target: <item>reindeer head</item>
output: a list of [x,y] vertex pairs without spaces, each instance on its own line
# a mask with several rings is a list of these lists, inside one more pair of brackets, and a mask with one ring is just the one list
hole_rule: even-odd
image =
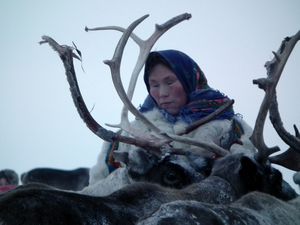
[[[132,151],[130,151],[127,157],[126,163],[130,177],[137,181],[145,181],[150,182],[157,183],[161,185],[173,188],[182,188],[192,183],[198,182],[204,179],[210,174],[212,166],[213,160],[212,158],[202,156],[193,154],[167,154],[162,157],[152,154],[143,149],[139,148]],[[120,160],[124,160],[124,156],[120,159]]]
[[236,191],[237,196],[241,196],[249,192],[254,191],[259,191],[271,194],[278,197],[283,198],[282,189],[283,180],[280,171],[272,167],[270,163],[262,164],[257,162],[253,156],[247,156],[241,152],[237,154],[232,154],[225,157],[219,159],[215,161],[212,170],[211,175],[221,177],[229,182]]

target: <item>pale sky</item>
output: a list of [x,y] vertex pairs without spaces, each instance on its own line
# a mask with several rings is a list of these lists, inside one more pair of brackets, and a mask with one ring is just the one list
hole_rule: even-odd
[[[151,14],[134,32],[145,40],[154,30],[154,25],[163,23],[173,17],[186,12],[192,14],[192,18],[179,24],[166,33],[156,44],[152,50],[177,49],[186,53],[196,60],[205,73],[210,86],[220,90],[235,100],[234,110],[242,115],[248,124],[253,127],[263,95],[262,91],[252,84],[252,79],[266,77],[265,62],[273,57],[272,52],[277,50],[284,37],[294,35],[300,28],[300,0],[253,0],[249,1],[227,0],[191,0],[187,1],[177,0],[150,1],[134,0],[123,1],[79,0],[50,1],[32,0],[22,1],[12,0],[0,2],[0,25],[1,29],[0,42],[1,55],[0,68],[0,100],[1,104],[0,131],[0,169],[8,168],[13,169],[20,174],[36,167],[52,167],[66,169],[71,169],[83,166],[90,167],[96,163],[97,156],[101,148],[102,141],[89,130],[80,118],[73,104],[64,73],[64,68],[57,54],[48,46],[38,44],[42,35],[49,35],[62,44],[72,45],[73,40],[82,53],[85,73],[80,69],[80,62],[76,64],[79,84],[86,102],[96,120],[101,124],[108,123],[115,124],[119,122],[122,105],[116,94],[111,81],[109,67],[103,64],[103,60],[110,59],[121,34],[115,31],[84,32],[84,26],[93,27],[112,25],[126,27],[136,19],[146,14]],[[280,110],[286,129],[293,133],[292,125],[296,123],[300,127],[299,85],[300,81],[300,43],[295,49],[285,69],[278,87],[279,103]],[[139,51],[131,40],[125,50],[122,68],[122,76],[126,85]],[[265,131],[265,142],[270,145],[279,145],[283,150],[288,148],[280,140],[268,122]],[[141,78],[134,96],[134,104],[138,106],[147,94]],[[283,170],[285,178],[291,183],[292,172]]]

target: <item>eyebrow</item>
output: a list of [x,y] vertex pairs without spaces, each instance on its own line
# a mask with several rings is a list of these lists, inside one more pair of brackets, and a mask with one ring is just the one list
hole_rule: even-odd
[[[175,76],[171,75],[168,75],[162,79],[162,81],[171,80],[169,79],[173,80],[177,80],[179,79]],[[150,75],[149,78],[149,82],[157,82],[157,80],[152,78],[151,77]]]

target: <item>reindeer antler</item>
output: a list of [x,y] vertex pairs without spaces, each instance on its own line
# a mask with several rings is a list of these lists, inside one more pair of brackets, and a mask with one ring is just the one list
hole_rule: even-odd
[[[280,165],[287,168],[291,170],[298,171],[300,170],[300,154],[295,148],[291,147],[288,150],[278,155],[277,155],[270,157],[270,161],[273,163]],[[300,136],[299,132],[296,126],[294,125],[295,133],[295,135],[299,140]]]
[[95,134],[102,139],[109,142],[119,141],[125,143],[138,146],[150,150],[159,151],[161,147],[160,145],[154,142],[149,142],[151,141],[142,138],[138,139],[133,138],[121,135],[112,131],[106,129],[99,124],[97,122],[91,115],[84,101],[79,88],[77,80],[73,62],[73,58],[76,58],[80,60],[80,57],[73,53],[74,48],[66,45],[59,45],[55,40],[48,36],[42,36],[43,41],[40,41],[40,44],[48,43],[59,55],[64,65],[67,78],[74,103],[80,116],[86,124],[89,129]]
[[[228,151],[213,143],[207,143],[196,140],[190,138],[172,134],[167,134],[163,132],[149,121],[132,105],[131,101],[126,94],[120,78],[120,66],[123,52],[128,39],[131,36],[137,40],[137,36],[133,35],[132,32],[136,26],[144,20],[149,15],[146,15],[135,21],[125,30],[117,46],[112,60],[105,61],[110,67],[114,84],[118,93],[126,108],[130,110],[134,115],[145,123],[147,127],[158,135],[156,140],[139,137],[135,137],[133,138],[121,135],[106,129],[96,122],[87,109],[80,92],[73,63],[73,57],[81,59],[73,53],[74,48],[64,45],[60,45],[51,38],[46,36],[41,37],[44,40],[39,43],[48,43],[54,50],[58,52],[62,61],[63,61],[73,100],[78,111],[81,117],[87,125],[92,131],[94,133],[102,139],[109,142],[118,141],[144,148],[144,149],[151,150],[159,154],[160,151],[166,149],[170,149],[169,142],[175,141],[200,147],[211,151],[220,156],[228,155]],[[183,14],[174,18],[161,25],[156,25],[157,31],[149,38],[154,40],[149,42],[153,44],[165,31],[181,21],[190,18],[190,14]],[[148,54],[152,46],[147,46],[148,50],[143,53],[144,54]],[[145,55],[139,60],[144,63],[146,59],[146,55]],[[185,151],[178,149],[173,150],[179,153]],[[135,76],[139,75],[134,72]]]
[[149,15],[146,15],[135,21],[127,28],[126,32],[124,32],[115,50],[115,51],[113,58],[111,60],[107,60],[103,62],[108,65],[109,65],[114,85],[117,92],[125,107],[132,113],[137,117],[139,117],[147,127],[148,127],[153,131],[158,134],[162,134],[162,132],[148,120],[147,120],[143,114],[142,114],[135,108],[125,92],[121,79],[120,74],[120,69],[121,61],[124,49],[127,42],[134,28],[145,19]]
[[[290,134],[284,129],[283,124],[280,117],[277,100],[276,93],[276,87],[288,59],[294,47],[300,38],[300,31],[293,36],[285,38],[281,44],[280,48],[277,52],[273,52],[274,58],[270,61],[266,62],[265,66],[267,70],[267,78],[263,78],[252,81],[257,85],[266,92],[258,114],[255,125],[251,140],[257,149],[259,150],[258,155],[258,159],[262,160],[266,160],[271,154],[280,150],[277,146],[271,148],[267,147],[264,141],[263,136],[263,131],[266,118],[268,111],[270,114],[270,119],[275,129],[281,138],[293,149],[299,152],[300,146],[300,141],[299,136],[294,136]],[[279,163],[279,157],[272,161]],[[299,162],[297,168],[300,167]],[[295,167],[294,165],[290,167]]]
[[[143,40],[131,31],[131,32],[127,29],[117,26],[110,26],[91,28],[86,27],[85,30],[87,31],[110,30],[116,30],[125,33],[129,33],[130,36],[139,47],[139,55],[131,76],[127,92],[127,97],[131,102],[138,77],[141,70],[144,65],[148,55],[156,41],[167,31],[174,26],[183,21],[191,18],[191,14],[184,13],[169,20],[163,24],[155,26],[155,30],[153,34],[147,39]],[[121,115],[121,121],[119,125],[112,125],[106,124],[113,127],[118,127],[122,129],[127,131],[128,133],[132,133],[129,122],[128,117],[128,107],[124,104]],[[148,17],[150,15],[146,15],[140,19],[142,20]]]
[[[207,143],[196,140],[189,138],[163,132],[158,128],[141,113],[134,107],[131,101],[126,94],[124,90],[120,76],[120,67],[122,56],[125,46],[135,27],[147,17],[147,15],[135,21],[124,31],[122,36],[117,46],[112,60],[106,60],[105,63],[109,65],[111,70],[112,79],[119,96],[123,102],[125,107],[134,115],[139,119],[152,131],[162,140],[158,140],[162,145],[167,144],[172,141],[175,141],[192,145],[204,148],[209,150],[213,152],[218,155],[224,156],[224,155],[228,154],[228,151],[215,144],[211,143]],[[157,30],[168,29],[173,24],[183,20],[183,19],[191,17],[189,14],[183,14],[170,20],[163,25],[157,26]],[[162,34],[157,33],[158,37]],[[147,51],[149,54],[150,48]],[[146,57],[142,60],[145,61]]]

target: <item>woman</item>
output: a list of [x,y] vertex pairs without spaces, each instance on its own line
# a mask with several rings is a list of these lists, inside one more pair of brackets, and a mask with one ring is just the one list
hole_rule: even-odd
[[[187,55],[182,52],[175,50],[165,50],[150,53],[145,64],[144,79],[149,95],[141,107],[140,110],[151,122],[165,132],[176,134],[183,128],[213,112],[227,102],[229,98],[220,92],[209,87],[205,76],[195,61]],[[211,142],[223,147],[228,146],[228,150],[235,152],[249,150],[250,154],[254,149],[249,139],[251,132],[251,128],[240,118],[235,115],[232,107],[230,107],[212,121],[199,127],[185,136],[201,141]],[[106,143],[98,159],[98,164],[91,169],[90,178],[90,184],[93,184],[105,177],[119,166],[114,160],[111,153],[116,149],[120,151],[130,151],[135,147],[124,144],[120,144],[116,147]],[[242,138],[243,146],[232,143],[224,143],[230,141],[228,135],[232,127],[232,120],[238,121],[241,124],[243,132],[239,136],[243,135]],[[193,150],[197,147],[197,151],[201,150],[205,156],[214,158],[215,154],[195,146],[190,146],[180,143],[172,143],[174,147]],[[136,120],[131,123],[132,127],[138,128],[139,134],[144,137],[150,133],[140,120]]]
[[[148,57],[145,66],[144,81],[151,98],[147,98],[141,109],[142,112],[150,111],[157,106],[166,119],[171,123],[175,123],[181,120],[189,124],[206,116],[214,111],[230,99],[218,91],[211,89],[208,85],[204,74],[200,69],[196,62],[184,53],[174,50],[164,50],[166,51],[151,52]],[[235,115],[231,106],[227,111],[220,115],[217,119],[231,119]]]

